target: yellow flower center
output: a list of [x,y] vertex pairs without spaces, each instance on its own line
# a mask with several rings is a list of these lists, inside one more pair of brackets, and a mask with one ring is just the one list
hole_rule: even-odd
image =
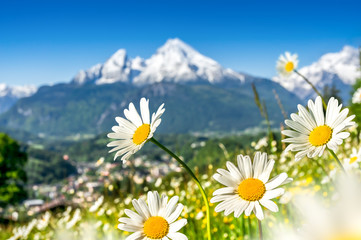
[[351,164],[355,162],[358,158],[356,155],[355,157],[351,157],[350,160],[349,164],[350,163]]
[[142,143],[148,138],[150,131],[150,125],[148,124],[144,124],[137,128],[133,136],[133,141],[136,145],[140,145]]
[[286,63],[285,68],[286,71],[289,72],[293,71],[294,67],[294,66],[293,62],[290,61]]
[[146,236],[147,237],[151,239],[161,239],[167,235],[169,231],[169,225],[167,221],[162,217],[156,216],[154,216],[149,218],[145,221],[143,231],[144,229],[144,233]]
[[324,145],[327,143],[328,143],[332,136],[332,130],[329,126],[325,125],[324,125],[316,127],[310,134],[309,137],[309,141],[312,145],[317,147],[320,146]]
[[238,187],[238,195],[243,199],[247,201],[256,201],[261,199],[265,193],[266,191],[265,185],[261,180],[253,178],[248,178],[240,183]]

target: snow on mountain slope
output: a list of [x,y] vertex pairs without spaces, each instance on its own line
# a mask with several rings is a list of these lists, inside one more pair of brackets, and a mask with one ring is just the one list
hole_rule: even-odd
[[129,60],[128,59],[127,54],[125,49],[120,49],[107,60],[102,67],[101,72],[101,76],[100,78],[96,80],[96,84],[108,84],[116,82],[127,82],[129,81],[129,77],[131,70],[130,68],[131,64]]
[[30,96],[34,94],[37,90],[37,87],[33,86],[9,86],[3,83],[0,83],[0,113],[7,111],[17,100],[21,98]]
[[128,82],[137,85],[144,85],[162,81],[183,82],[208,81],[213,84],[227,80],[244,81],[244,76],[230,69],[225,69],[215,61],[209,58],[204,56],[185,43],[178,39],[169,39],[163,46],[159,48],[155,54],[145,61],[139,57],[132,59],[128,57],[124,49],[120,49],[103,64],[98,64],[86,71],[82,70],[73,78],[73,82],[77,84],[91,83],[102,84],[108,84],[116,82]]
[[[340,91],[344,101],[347,101],[349,97],[350,86],[355,82],[356,78],[360,77],[360,73],[358,70],[359,66],[359,53],[357,49],[350,46],[345,46],[340,52],[334,53],[329,53],[322,56],[318,61],[299,69],[299,72],[305,76],[320,90],[326,85],[330,86],[334,84]],[[310,86],[300,77],[294,73],[288,78],[283,78],[279,76],[274,77],[273,80],[279,83],[288,90],[294,93],[303,100],[315,96],[315,94]]]
[[9,86],[3,83],[0,83],[0,97],[11,96],[17,98],[27,97],[32,95],[33,94],[37,91],[37,87],[32,85],[18,86]]
[[84,70],[80,70],[77,75],[73,78],[73,82],[74,82],[80,85],[85,83],[93,81],[95,79],[96,79],[100,78],[101,74],[102,64],[98,64],[85,71]]
[[151,83],[164,81],[183,82],[208,81],[213,84],[218,83],[226,79],[238,80],[243,81],[243,77],[241,74],[237,73],[230,69],[225,69],[215,61],[201,54],[188,45],[176,38],[177,39],[170,39],[160,48],[157,51],[151,58],[146,60],[146,68],[140,73],[138,77],[134,78],[133,82],[138,85],[142,85]]

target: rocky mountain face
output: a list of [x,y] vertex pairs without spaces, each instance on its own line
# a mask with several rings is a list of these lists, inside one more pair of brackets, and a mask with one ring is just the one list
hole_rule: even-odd
[[120,49],[114,54],[103,64],[98,64],[87,70],[81,70],[74,78],[72,82],[80,85],[88,83],[94,83],[98,85],[105,84],[109,84],[117,82],[130,83],[139,86],[161,82],[190,83],[201,82],[215,84],[230,80],[242,82],[245,76],[230,69],[223,68],[219,63],[201,54],[188,45],[178,39],[169,39],[163,46],[158,49],[154,55],[145,60],[139,57],[132,59],[127,56],[125,49]]

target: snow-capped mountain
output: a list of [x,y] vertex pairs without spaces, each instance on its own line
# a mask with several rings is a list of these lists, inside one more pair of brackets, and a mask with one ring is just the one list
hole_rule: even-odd
[[4,112],[10,108],[17,100],[24,97],[28,97],[32,95],[37,91],[37,87],[31,85],[25,86],[9,86],[3,83],[0,83],[0,113]]
[[146,60],[139,57],[133,59],[128,57],[125,49],[120,49],[114,54],[103,64],[98,64],[86,71],[82,70],[74,77],[73,82],[79,84],[89,83],[102,84],[107,84],[117,82],[127,82],[140,86],[164,81],[181,83],[202,81],[214,84],[224,81],[231,80],[240,82],[244,82],[244,75],[238,73],[230,69],[225,69],[217,62],[201,54],[188,45],[176,38],[177,39],[169,39],[163,46],[158,49],[156,53]]
[[[351,89],[350,85],[352,85],[361,75],[360,71],[358,70],[360,65],[359,60],[359,50],[350,46],[345,46],[340,52],[324,54],[318,61],[299,69],[299,72],[305,76],[321,91],[326,85],[330,86],[335,85],[340,91],[340,96],[347,102],[350,97],[349,93]],[[312,89],[301,77],[294,73],[288,78],[277,76],[273,78],[274,81],[279,83],[288,90],[294,93],[303,100],[314,97],[316,96]]]

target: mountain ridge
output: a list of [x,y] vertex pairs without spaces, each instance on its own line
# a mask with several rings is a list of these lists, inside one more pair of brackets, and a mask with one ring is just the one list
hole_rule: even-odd
[[[33,96],[19,100],[10,110],[0,116],[0,126],[11,129],[19,129],[37,135],[45,137],[50,136],[66,137],[81,134],[97,134],[109,131],[115,123],[114,117],[123,115],[123,111],[131,101],[137,106],[141,97],[149,98],[151,109],[155,110],[160,104],[165,103],[166,112],[159,131],[169,133],[212,132],[239,132],[249,128],[259,126],[263,120],[253,100],[251,81],[247,81],[240,87],[222,87],[210,84],[183,84],[168,82],[149,84],[142,87],[137,87],[130,84],[121,82],[100,85],[88,84],[81,86],[74,84],[59,84],[52,86],[41,87]],[[256,79],[255,82],[261,98],[266,102],[270,117],[276,127],[284,120],[271,89],[276,89],[288,112],[294,111],[296,106],[300,101],[296,96],[286,90],[278,84],[266,79]]]
[[133,59],[128,57],[125,49],[120,49],[116,52],[103,64],[97,64],[87,70],[81,70],[71,81],[77,84],[94,83],[99,85],[104,84],[109,84],[117,82],[125,82],[140,86],[165,81],[170,81],[178,83],[197,82],[207,82],[214,84],[220,83],[228,79],[232,81],[238,81],[242,82],[245,76],[228,68],[224,68],[214,60],[203,55],[176,37],[175,39],[169,39],[164,45],[157,49],[156,53],[149,58],[145,60],[139,57]]
[[17,100],[24,97],[28,97],[35,93],[37,91],[37,87],[33,86],[34,85],[14,86],[8,86],[7,84],[1,83],[0,84],[0,113],[2,113],[8,110],[12,106],[16,103]]
[[40,87],[34,95],[21,99],[11,108],[0,116],[0,127],[19,130],[43,137],[68,137],[80,134],[85,135],[102,133],[110,130],[115,123],[114,118],[122,115],[123,110],[132,102],[137,105],[141,97],[146,97],[150,99],[152,110],[164,102],[166,106],[166,112],[164,116],[168,121],[163,121],[159,131],[171,133],[210,132],[238,132],[261,125],[263,120],[255,103],[251,84],[255,83],[261,99],[266,102],[270,117],[275,127],[284,120],[272,90],[275,89],[288,112],[294,111],[299,102],[299,98],[271,80],[238,73],[230,69],[224,68],[217,62],[201,54],[188,45],[177,39],[170,39],[149,58],[145,60],[139,57],[132,59],[128,57],[125,49],[121,49],[114,53],[105,63],[96,65],[87,70],[80,71],[70,83],[64,83]]

